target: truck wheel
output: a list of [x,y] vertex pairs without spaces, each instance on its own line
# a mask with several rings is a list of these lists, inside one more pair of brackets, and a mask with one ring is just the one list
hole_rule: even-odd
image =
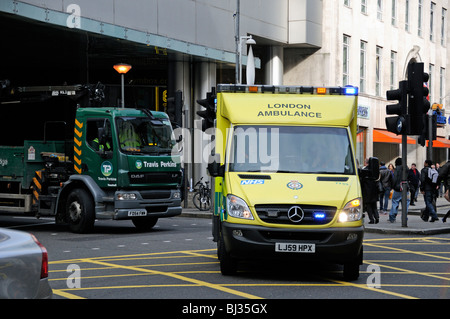
[[223,239],[223,235],[221,234],[219,238],[217,253],[218,254],[218,258],[220,261],[220,268],[222,275],[227,276],[236,274],[237,270],[237,260],[231,257],[227,252],[225,248],[225,244]]
[[159,219],[154,217],[152,218],[133,218],[132,221],[134,225],[138,230],[143,231],[148,231],[152,229],[154,227],[158,220]]
[[83,189],[75,189],[68,195],[66,206],[66,210],[67,218],[70,230],[76,233],[86,233],[92,230],[94,225],[95,219],[94,205],[91,197],[88,192]]

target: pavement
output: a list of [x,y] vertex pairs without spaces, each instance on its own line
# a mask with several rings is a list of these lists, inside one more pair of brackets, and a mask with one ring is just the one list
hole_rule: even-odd
[[[414,235],[429,235],[450,233],[450,216],[445,224],[443,223],[442,218],[450,208],[450,202],[448,202],[442,197],[437,198],[437,202],[436,204],[439,220],[434,222],[425,222],[420,217],[421,210],[425,209],[425,205],[423,195],[419,194],[417,203],[416,201],[414,206],[410,206],[408,211],[406,227],[403,227],[402,222],[402,209],[400,204],[397,217],[396,222],[392,223],[388,221],[388,214],[380,214],[379,223],[377,224],[368,224],[369,220],[367,214],[365,214],[364,223],[366,232],[375,233]],[[208,218],[213,217],[210,211],[201,211],[195,208],[183,208],[181,216],[185,217]],[[389,201],[388,210],[389,211],[391,207],[391,201]],[[379,202],[377,202],[377,207],[379,207]]]

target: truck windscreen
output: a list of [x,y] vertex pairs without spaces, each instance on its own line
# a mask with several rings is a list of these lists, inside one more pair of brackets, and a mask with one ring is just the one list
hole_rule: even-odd
[[173,132],[170,122],[164,119],[151,119],[143,117],[118,117],[116,121],[118,132],[119,145],[121,150],[126,153],[141,154],[143,153],[153,155],[166,154],[170,154],[175,143]]
[[286,126],[236,126],[234,129],[229,160],[229,171],[244,172],[261,172],[329,174],[355,175],[355,168],[348,130],[344,128],[328,127]]

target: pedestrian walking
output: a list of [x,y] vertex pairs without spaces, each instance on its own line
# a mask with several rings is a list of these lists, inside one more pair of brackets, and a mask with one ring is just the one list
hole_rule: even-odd
[[377,203],[379,196],[379,192],[378,185],[379,177],[376,179],[370,176],[364,172],[372,171],[369,163],[369,159],[365,159],[365,165],[359,173],[362,192],[364,209],[367,213],[369,218],[369,224],[377,224],[379,221],[379,216],[377,208]]
[[[449,159],[439,170],[438,178],[437,182],[439,186],[442,183],[444,186],[445,192],[450,192],[449,188],[450,184],[450,161]],[[448,217],[450,217],[450,209],[445,215],[442,220],[445,223]]]
[[[395,167],[394,174],[392,182],[393,193],[392,198],[392,205],[388,221],[392,223],[396,222],[396,217],[398,212],[398,208],[400,203],[402,199],[402,187],[407,187],[407,183],[402,184],[402,158],[398,157],[395,161]],[[410,200],[407,196],[406,214],[409,208]]]
[[437,187],[438,178],[438,174],[436,170],[432,166],[432,161],[428,159],[424,163],[424,167],[421,171],[421,183],[420,188],[421,192],[424,196],[425,204],[426,208],[421,217],[424,221],[428,221],[429,216],[431,216],[430,223],[438,220],[435,207],[432,202],[436,200],[435,196]]
[[417,188],[419,187],[420,176],[420,172],[417,170],[416,165],[415,163],[412,163],[410,168],[408,172],[408,179],[410,194],[410,204],[411,206],[415,206],[414,202],[415,202]]
[[393,175],[390,170],[386,167],[384,162],[380,162],[380,181],[382,185],[384,191],[380,195],[380,213],[383,214],[387,214],[388,206],[389,199],[392,186],[391,187]]

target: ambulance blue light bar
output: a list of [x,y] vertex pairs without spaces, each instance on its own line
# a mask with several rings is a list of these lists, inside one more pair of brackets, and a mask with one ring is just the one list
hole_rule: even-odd
[[339,87],[324,87],[302,86],[283,86],[261,85],[219,84],[217,87],[217,92],[245,93],[281,93],[323,95],[337,95],[358,96],[358,88],[353,86]]

